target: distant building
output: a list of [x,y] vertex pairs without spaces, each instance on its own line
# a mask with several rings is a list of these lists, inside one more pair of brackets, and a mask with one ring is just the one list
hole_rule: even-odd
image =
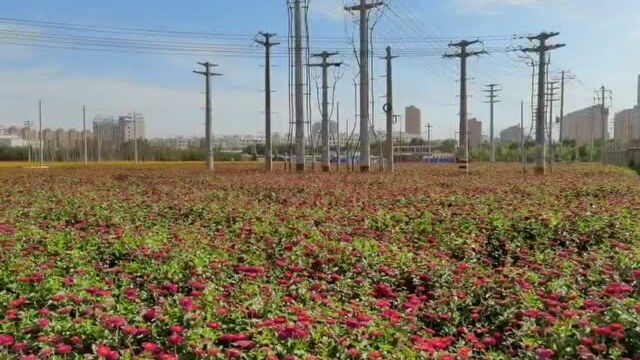
[[511,143],[520,142],[521,132],[521,127],[518,125],[507,128],[500,132],[500,141],[502,142]]
[[97,138],[103,143],[117,143],[119,138],[119,130],[118,125],[115,120],[113,116],[103,116],[99,115],[94,118],[93,125],[93,131]]
[[[566,141],[574,141],[579,145],[585,145],[590,144],[594,140],[598,140],[602,138],[602,132],[603,126],[601,105],[594,105],[565,115],[563,120],[562,139]],[[605,122],[608,124],[609,110],[605,108]],[[605,130],[608,137],[608,129]]]
[[145,139],[145,120],[143,115],[139,113],[132,113],[124,116],[120,116],[118,121],[119,131],[119,137],[121,142],[126,142],[134,140],[134,138],[141,139]]
[[421,113],[420,109],[414,106],[410,106],[405,108],[405,132],[411,137],[420,137],[422,129],[421,120]]
[[5,147],[22,147],[27,146],[27,144],[25,140],[16,135],[0,135],[0,146]]
[[640,105],[633,108],[621,111],[615,114],[614,119],[614,137],[616,142],[624,144],[630,143],[640,139]]
[[482,122],[477,120],[476,118],[468,119],[468,134],[469,138],[468,140],[470,149],[475,149],[479,148],[482,143],[483,136],[482,133]]

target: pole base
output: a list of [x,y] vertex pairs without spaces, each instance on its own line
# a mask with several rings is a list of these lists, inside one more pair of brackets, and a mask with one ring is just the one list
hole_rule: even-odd
[[301,172],[303,172],[305,169],[305,165],[303,164],[296,164],[296,171]]
[[322,167],[322,171],[325,172],[329,172],[330,170],[330,166],[326,165],[323,165]]
[[360,168],[360,170],[361,172],[366,173],[370,172],[370,167],[366,165],[362,165]]
[[534,174],[539,175],[544,175],[545,173],[545,168],[543,167],[536,166],[534,170]]

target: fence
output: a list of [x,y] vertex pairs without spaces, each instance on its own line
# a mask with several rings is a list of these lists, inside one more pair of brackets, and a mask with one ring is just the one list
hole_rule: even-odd
[[636,144],[629,146],[617,146],[611,147],[607,153],[607,163],[616,165],[621,166],[626,166],[631,167],[636,169],[640,169],[640,144]]

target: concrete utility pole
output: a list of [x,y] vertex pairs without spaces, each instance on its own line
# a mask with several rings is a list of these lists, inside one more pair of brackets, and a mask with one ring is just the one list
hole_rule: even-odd
[[42,127],[42,102],[40,99],[38,104],[39,108],[39,151],[40,163],[40,167],[44,167],[44,151],[43,147],[44,145]]
[[575,76],[570,74],[564,69],[561,73],[561,79],[560,77],[561,87],[560,110],[560,120],[559,141],[560,145],[561,157],[563,156],[564,140],[564,116],[565,94],[565,85],[568,80],[574,80]]
[[336,105],[336,119],[337,127],[336,125],[337,130],[336,137],[336,154],[337,158],[336,169],[338,171],[340,170],[341,154],[340,133],[340,105],[339,100]]
[[271,42],[272,37],[277,34],[261,32],[258,35],[264,39],[256,39],[255,42],[265,47],[265,170],[269,172],[273,170],[272,142],[271,121],[271,55],[271,47],[281,44],[277,42]]
[[211,94],[210,78],[214,76],[221,76],[222,74],[211,72],[211,68],[219,65],[206,62],[199,62],[198,64],[204,67],[206,71],[192,71],[195,73],[205,76],[206,98],[206,108],[205,115],[206,119],[205,132],[205,138],[207,153],[207,157],[206,162],[208,171],[214,171],[214,154],[212,138],[212,127]]
[[467,91],[467,58],[474,56],[477,56],[488,53],[484,50],[480,51],[467,51],[468,46],[481,42],[478,40],[469,41],[463,40],[456,43],[450,43],[448,47],[455,47],[460,50],[454,54],[445,54],[444,58],[460,58],[461,62],[460,91],[460,109],[459,140],[459,147],[457,159],[460,164],[460,168],[468,170],[469,153],[468,144],[468,134]]
[[84,157],[84,165],[88,165],[88,160],[87,141],[86,118],[86,106],[83,106],[83,137]]
[[295,111],[295,139],[296,161],[296,171],[305,171],[305,134],[304,136],[305,126],[304,90],[303,39],[303,28],[302,19],[301,0],[293,0],[294,24],[294,48],[295,88],[294,93],[295,103],[294,107]]
[[488,101],[484,102],[490,104],[490,133],[491,155],[491,163],[496,161],[495,155],[496,149],[495,139],[494,124],[494,104],[500,102],[497,98],[498,98],[498,93],[502,90],[496,87],[500,84],[489,84],[485,86],[489,89],[482,91],[488,93],[487,97]]
[[526,172],[526,150],[525,146],[524,127],[524,101],[521,101],[520,120],[520,148],[523,167],[523,172]]
[[391,56],[391,46],[386,48],[387,53],[385,58],[387,69],[386,77],[387,83],[387,101],[384,107],[384,110],[386,114],[386,136],[385,140],[386,144],[385,154],[386,164],[386,169],[389,173],[394,171],[394,160],[393,137],[393,116],[394,112],[393,99],[393,87],[392,60],[398,56]]
[[607,144],[608,116],[606,104],[606,99],[612,100],[612,94],[611,90],[607,90],[604,85],[600,88],[600,92],[596,92],[597,99],[600,101],[601,109],[602,131],[601,130],[602,151],[601,160],[603,164],[607,165]]
[[432,157],[431,138],[431,130],[433,126],[429,123],[428,122],[426,126],[427,130],[427,139],[428,153],[429,163],[433,162],[432,161]]
[[538,87],[538,100],[536,114],[536,138],[537,150],[535,174],[545,174],[546,170],[545,153],[545,95],[546,73],[546,67],[547,63],[546,56],[547,52],[565,46],[564,44],[547,45],[547,40],[558,35],[558,32],[548,33],[544,32],[527,38],[531,41],[537,40],[539,42],[538,46],[520,49],[525,52],[534,52],[539,54]]
[[322,58],[322,63],[318,64],[310,64],[309,66],[322,68],[322,114],[322,146],[321,155],[322,169],[325,173],[330,171],[330,157],[329,134],[328,84],[328,67],[340,67],[343,63],[332,63],[328,62],[329,58],[338,54],[337,52],[330,53],[325,51],[311,56]]
[[383,1],[377,1],[369,4],[366,0],[360,0],[360,4],[351,6],[344,8],[348,11],[360,11],[360,49],[359,53],[360,85],[360,170],[363,172],[369,172],[370,168],[370,149],[369,126],[369,33],[368,16],[369,10],[383,5]]
[[137,165],[138,161],[138,156],[137,137],[137,115],[135,111],[134,110],[132,117],[133,117],[134,141],[134,161]]
[[549,152],[550,154],[549,159],[550,169],[553,170],[553,164],[555,161],[555,152],[553,140],[553,131],[554,119],[553,114],[554,104],[557,100],[555,97],[556,92],[558,89],[556,86],[558,82],[552,81],[554,82],[548,82],[547,85],[549,93],[547,94],[548,100],[548,114],[549,118],[548,123],[548,134]]

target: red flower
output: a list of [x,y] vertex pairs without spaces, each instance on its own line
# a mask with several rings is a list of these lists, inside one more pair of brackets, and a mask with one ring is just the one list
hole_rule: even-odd
[[183,337],[180,335],[175,333],[169,336],[168,336],[167,340],[169,343],[170,344],[175,346],[180,345],[183,341]]
[[15,235],[16,233],[16,228],[13,226],[5,224],[0,224],[0,235]]
[[232,333],[230,334],[225,334],[221,335],[218,339],[219,342],[226,343],[232,343],[238,341],[247,340],[248,338],[249,337],[243,334],[238,334]]
[[208,326],[211,330],[212,329],[216,330],[220,328],[220,324],[221,323],[212,321],[212,322],[207,323],[207,328]]
[[15,339],[11,336],[10,335],[0,334],[0,346],[10,346],[14,343]]
[[191,297],[183,297],[179,302],[180,304],[183,309],[184,310],[188,312],[193,311],[195,307],[194,305],[193,298]]
[[37,322],[38,327],[42,328],[43,329],[48,327],[50,323],[50,321],[48,319],[44,318],[39,318]]
[[379,283],[374,289],[372,295],[377,298],[390,299],[395,299],[396,295],[392,288],[387,285],[383,283]]
[[553,350],[545,348],[537,348],[535,352],[538,359],[550,359],[554,357],[555,353]]
[[124,291],[125,296],[128,300],[133,302],[137,300],[138,294],[137,289],[133,288],[129,288]]
[[63,343],[59,343],[56,347],[56,352],[63,355],[68,354],[72,352],[72,346]]
[[111,350],[111,348],[106,345],[99,345],[96,350],[96,352],[99,358],[102,358],[108,360],[117,360],[119,359],[119,355],[117,351]]
[[348,354],[352,357],[357,357],[360,353],[360,351],[358,349],[354,348],[349,348],[347,351]]
[[142,343],[142,347],[145,351],[149,352],[154,353],[160,350],[160,347],[156,344],[152,342],[144,342]]
[[184,332],[185,329],[184,326],[178,325],[172,325],[170,328],[170,330],[174,333],[180,334]]

